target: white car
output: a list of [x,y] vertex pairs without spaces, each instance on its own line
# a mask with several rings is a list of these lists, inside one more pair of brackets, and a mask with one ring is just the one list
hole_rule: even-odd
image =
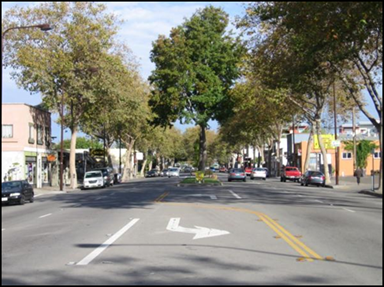
[[104,185],[104,180],[102,171],[98,170],[96,171],[90,171],[85,173],[84,177],[83,188],[86,189],[86,188],[103,187]]
[[251,176],[251,180],[255,179],[256,178],[263,178],[261,179],[266,180],[267,175],[267,171],[263,168],[254,168],[253,170],[252,168]]
[[180,175],[179,169],[177,168],[170,168],[169,167],[168,172],[167,174],[169,178],[172,177],[179,177]]

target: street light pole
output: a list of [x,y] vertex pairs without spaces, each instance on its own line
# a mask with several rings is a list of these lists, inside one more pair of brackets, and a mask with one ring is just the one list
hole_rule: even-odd
[[[2,32],[2,44],[1,42],[2,48],[2,70],[3,68],[3,62],[4,46],[4,42],[5,36],[9,31],[19,29],[40,28],[39,29],[42,31],[48,31],[52,29],[50,25],[48,24],[41,24],[37,25],[21,26],[11,27]],[[3,88],[3,70],[2,72],[2,90]],[[2,93],[2,103],[3,101],[3,91]]]

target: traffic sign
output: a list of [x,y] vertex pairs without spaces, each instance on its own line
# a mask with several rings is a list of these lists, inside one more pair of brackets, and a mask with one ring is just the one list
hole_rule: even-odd
[[333,140],[332,143],[332,147],[340,147],[341,143],[341,141],[339,140]]

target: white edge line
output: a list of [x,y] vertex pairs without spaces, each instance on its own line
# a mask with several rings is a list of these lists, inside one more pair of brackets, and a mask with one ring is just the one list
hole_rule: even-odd
[[345,208],[342,208],[345,210],[350,212],[355,213],[355,211]]
[[135,224],[140,220],[137,218],[132,220],[126,225],[111,237],[92,252],[79,262],[75,265],[87,265],[107,248],[112,244],[127,231]]
[[53,214],[51,213],[38,217],[41,218],[47,217]]
[[241,197],[235,193],[231,190],[228,191],[234,196],[234,197],[238,199],[242,199],[242,197]]

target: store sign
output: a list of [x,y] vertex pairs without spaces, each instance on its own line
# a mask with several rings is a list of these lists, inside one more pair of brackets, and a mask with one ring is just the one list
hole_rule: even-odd
[[101,157],[104,156],[104,150],[102,149],[90,149],[90,156],[94,157],[97,156]]
[[56,161],[56,156],[54,155],[49,155],[48,154],[47,159],[49,162],[53,162]]
[[[335,139],[334,135],[330,134],[322,134],[321,137],[323,144],[326,150],[327,149],[333,149],[335,148],[332,144],[333,141],[335,141]],[[320,147],[318,137],[319,136],[315,135],[314,138],[313,148],[317,150],[320,150]]]

